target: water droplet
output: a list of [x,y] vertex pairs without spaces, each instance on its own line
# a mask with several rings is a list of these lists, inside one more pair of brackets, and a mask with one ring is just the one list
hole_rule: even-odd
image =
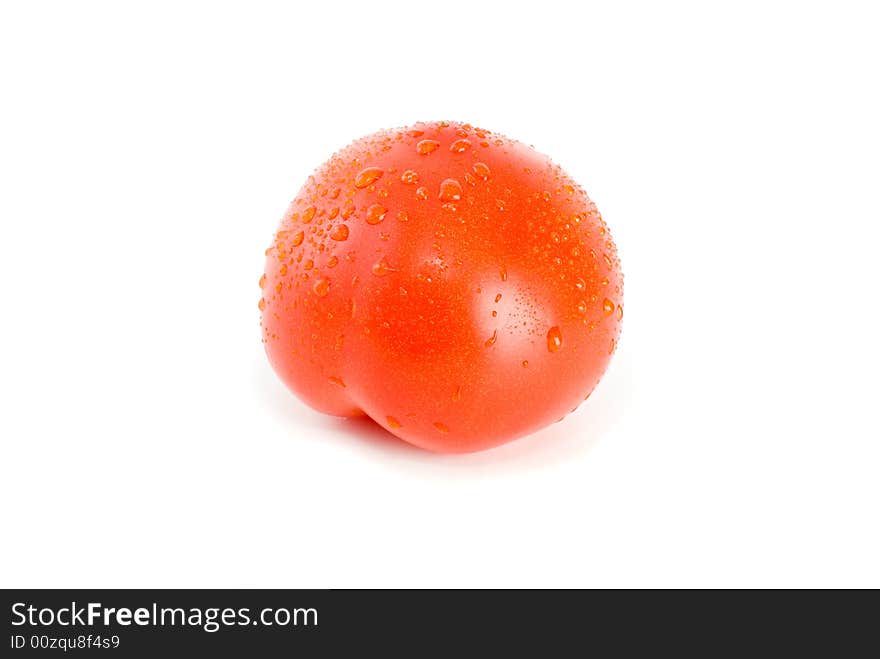
[[620,304],[617,307],[617,314],[618,320],[622,320],[623,316],[623,306],[624,305]]
[[408,169],[403,172],[400,178],[401,181],[406,184],[415,184],[419,181],[419,177],[418,173],[412,170]]
[[365,188],[383,176],[384,172],[381,168],[375,167],[369,167],[360,171],[355,177],[354,184],[356,188]]
[[575,191],[575,188],[571,185],[567,184],[563,186],[564,191],[569,195],[573,195]]
[[394,417],[389,415],[386,419],[389,428],[396,429],[401,427],[399,420]]
[[486,347],[490,347],[496,343],[497,339],[497,330],[494,330],[490,338],[485,341],[485,345]]
[[489,167],[485,163],[479,162],[473,163],[473,170],[476,175],[484,180],[488,179],[490,172]]
[[588,309],[587,305],[585,301],[581,300],[576,306],[578,313],[582,315],[586,315]]
[[373,204],[367,208],[366,221],[367,223],[373,225],[377,224],[383,221],[387,211],[387,209],[379,204]]
[[330,281],[326,278],[323,277],[316,280],[313,285],[313,289],[314,293],[320,297],[325,297],[329,293],[330,287]]
[[343,224],[338,224],[333,230],[330,234],[330,238],[336,241],[345,241],[349,236],[349,229],[347,225]]
[[554,326],[547,332],[547,345],[548,349],[551,353],[559,350],[562,346],[562,336],[558,326]]
[[313,259],[308,259],[304,262],[303,266],[304,270],[310,270],[314,267],[314,263]]
[[498,303],[502,298],[502,294],[500,293],[498,293],[495,297],[494,299],[495,303]]
[[288,265],[284,263],[281,267],[279,272],[282,277],[287,275],[288,273]]
[[397,219],[402,222],[405,222],[409,220],[408,215],[406,211],[402,210],[397,213]]
[[600,281],[601,286],[602,285],[606,285],[606,287],[609,283],[609,279],[606,277]]
[[332,191],[330,195],[332,199],[336,199],[339,197],[341,190],[337,187]]
[[440,143],[434,140],[429,139],[425,139],[418,142],[416,146],[418,153],[422,155],[426,155],[431,153],[437,149],[440,145]]
[[258,307],[260,311],[264,311],[266,306],[266,302],[264,298],[261,298],[258,303]]
[[500,211],[505,211],[507,207],[505,201],[501,199],[497,199],[495,200],[496,208]]
[[427,188],[423,187],[419,187],[416,191],[416,195],[420,198],[424,200],[427,200],[429,195]]
[[616,340],[612,338],[610,341],[609,354],[611,354],[614,352],[616,345]]
[[295,247],[301,245],[304,239],[304,231],[300,231],[295,234],[291,240],[291,245]]
[[583,278],[578,277],[575,282],[575,285],[576,289],[580,291],[584,291],[586,287],[586,283]]
[[459,385],[453,393],[452,396],[452,400],[455,401],[459,401],[461,398],[461,393],[462,387]]
[[338,263],[338,257],[334,255],[327,261],[326,266],[328,268],[334,268]]
[[471,142],[467,139],[458,139],[453,142],[450,146],[450,151],[454,153],[463,153],[471,148]]
[[317,210],[315,206],[310,206],[303,212],[302,219],[302,223],[310,223],[314,217]]
[[384,276],[391,272],[396,271],[390,267],[384,258],[378,262],[374,264],[371,269],[372,273],[376,276]]
[[266,277],[265,273],[260,277],[259,282],[259,286],[262,290],[265,286],[266,281]]
[[506,268],[502,266],[500,269],[500,276],[502,281],[507,281],[508,274]]
[[607,253],[603,253],[603,257],[606,264],[609,268],[613,268],[613,262],[609,255]]
[[522,367],[527,368],[528,368],[529,364],[528,360],[523,360],[522,363]]
[[435,422],[433,425],[439,432],[444,433],[449,433],[450,431],[448,427],[449,426],[447,426],[441,422]]
[[439,199],[446,202],[459,201],[462,195],[462,185],[455,179],[444,179],[440,185]]
[[341,377],[335,376],[330,376],[328,379],[331,383],[344,388],[346,387],[346,385]]
[[615,306],[613,302],[610,299],[606,298],[603,301],[603,309],[606,315],[610,315],[614,312]]

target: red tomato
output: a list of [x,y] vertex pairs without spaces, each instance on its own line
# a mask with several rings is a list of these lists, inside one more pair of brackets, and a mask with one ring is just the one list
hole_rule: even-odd
[[618,339],[622,316],[622,279],[617,252],[604,221],[586,193],[554,163],[528,146],[488,131],[453,122],[433,122],[380,132],[357,141],[334,156],[310,177],[287,211],[268,253],[260,303],[265,348],[272,366],[290,389],[313,408],[332,415],[351,416],[366,414],[406,442],[438,452],[469,452],[495,446],[557,421],[589,396],[605,370]]

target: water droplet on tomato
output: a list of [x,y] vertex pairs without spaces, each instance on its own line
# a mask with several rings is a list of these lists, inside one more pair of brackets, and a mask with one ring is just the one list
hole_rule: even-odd
[[418,173],[409,169],[404,171],[401,175],[400,179],[403,183],[408,184],[414,184],[419,181],[419,177]]
[[265,286],[266,281],[266,277],[265,273],[260,277],[259,282],[259,286],[262,290]]
[[452,396],[452,400],[455,401],[459,401],[461,398],[461,393],[462,387],[459,385],[453,393]]
[[373,204],[367,209],[366,220],[367,223],[373,225],[377,224],[383,221],[387,211],[387,209],[379,204]]
[[613,302],[610,299],[606,298],[603,301],[603,310],[606,315],[610,315],[614,312],[615,306]]
[[346,385],[341,377],[335,376],[331,376],[327,378],[331,383],[344,388],[346,387]]
[[558,326],[554,326],[547,332],[547,345],[548,349],[551,353],[559,350],[562,346],[562,335]]
[[429,139],[425,139],[418,142],[416,146],[418,153],[422,155],[426,155],[431,153],[437,149],[440,145],[440,143],[434,140]]
[[329,279],[323,277],[316,280],[313,285],[313,289],[314,293],[320,297],[325,297],[329,293],[330,287],[330,283]]
[[384,258],[378,262],[374,264],[371,269],[372,273],[376,276],[385,276],[390,272],[394,271],[387,263]]
[[423,187],[419,187],[416,191],[416,194],[420,199],[427,200],[429,195],[427,188]]
[[395,429],[400,428],[401,424],[398,419],[390,415],[386,417],[387,424],[390,428]]
[[310,206],[303,212],[302,219],[302,223],[310,223],[314,217],[317,210],[315,206]]
[[264,298],[261,298],[258,303],[258,307],[260,311],[264,311],[266,306],[266,302]]
[[440,432],[443,433],[449,433],[450,431],[448,427],[444,423],[440,422],[436,422],[432,425]]
[[618,320],[622,320],[623,316],[623,306],[624,305],[620,304],[617,307],[617,314]]
[[365,188],[383,176],[384,172],[381,168],[375,167],[369,167],[360,171],[356,176],[354,182],[356,188]]
[[295,247],[301,245],[304,239],[304,231],[300,231],[295,234],[291,240],[291,245]]
[[459,201],[462,195],[462,185],[455,179],[448,178],[441,182],[440,186],[439,199],[446,202]]
[[349,229],[347,225],[343,224],[338,224],[333,230],[330,234],[330,238],[334,240],[339,242],[347,240],[349,236]]
[[471,148],[471,142],[467,139],[458,139],[453,142],[450,146],[450,151],[454,153],[463,153]]
[[473,170],[476,175],[484,180],[488,179],[490,171],[488,166],[484,163],[480,162],[476,162],[473,166]]
[[497,330],[494,330],[490,338],[485,341],[485,345],[486,347],[490,347],[496,343],[497,339]]

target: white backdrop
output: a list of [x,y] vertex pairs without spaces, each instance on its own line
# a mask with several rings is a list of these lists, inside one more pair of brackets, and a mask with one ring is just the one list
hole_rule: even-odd
[[[0,347],[0,586],[176,587],[507,586],[880,586],[877,305],[880,159],[877,17],[869,3],[601,3],[373,2],[4,3],[0,12],[0,281],[4,309]],[[626,316],[618,354],[590,401],[562,423],[491,452],[441,457],[401,444],[368,422],[340,420],[315,414],[286,392],[267,364],[260,340],[257,279],[277,220],[312,169],[353,138],[387,127],[444,118],[465,120],[530,143],[562,165],[589,190],[613,230],[626,274]]]

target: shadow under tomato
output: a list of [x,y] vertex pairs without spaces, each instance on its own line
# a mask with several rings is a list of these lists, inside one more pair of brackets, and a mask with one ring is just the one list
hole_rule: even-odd
[[468,478],[496,473],[539,470],[582,457],[590,451],[625,413],[632,398],[632,372],[628,355],[621,351],[588,401],[563,420],[532,434],[489,450],[465,454],[437,454],[420,449],[396,437],[367,416],[349,418],[331,417],[315,412],[299,401],[276,380],[268,367],[264,364],[258,377],[263,399],[284,422],[303,429],[313,429],[316,435],[331,435],[329,439],[341,441],[366,458],[389,467],[423,472],[427,476],[457,477]]

